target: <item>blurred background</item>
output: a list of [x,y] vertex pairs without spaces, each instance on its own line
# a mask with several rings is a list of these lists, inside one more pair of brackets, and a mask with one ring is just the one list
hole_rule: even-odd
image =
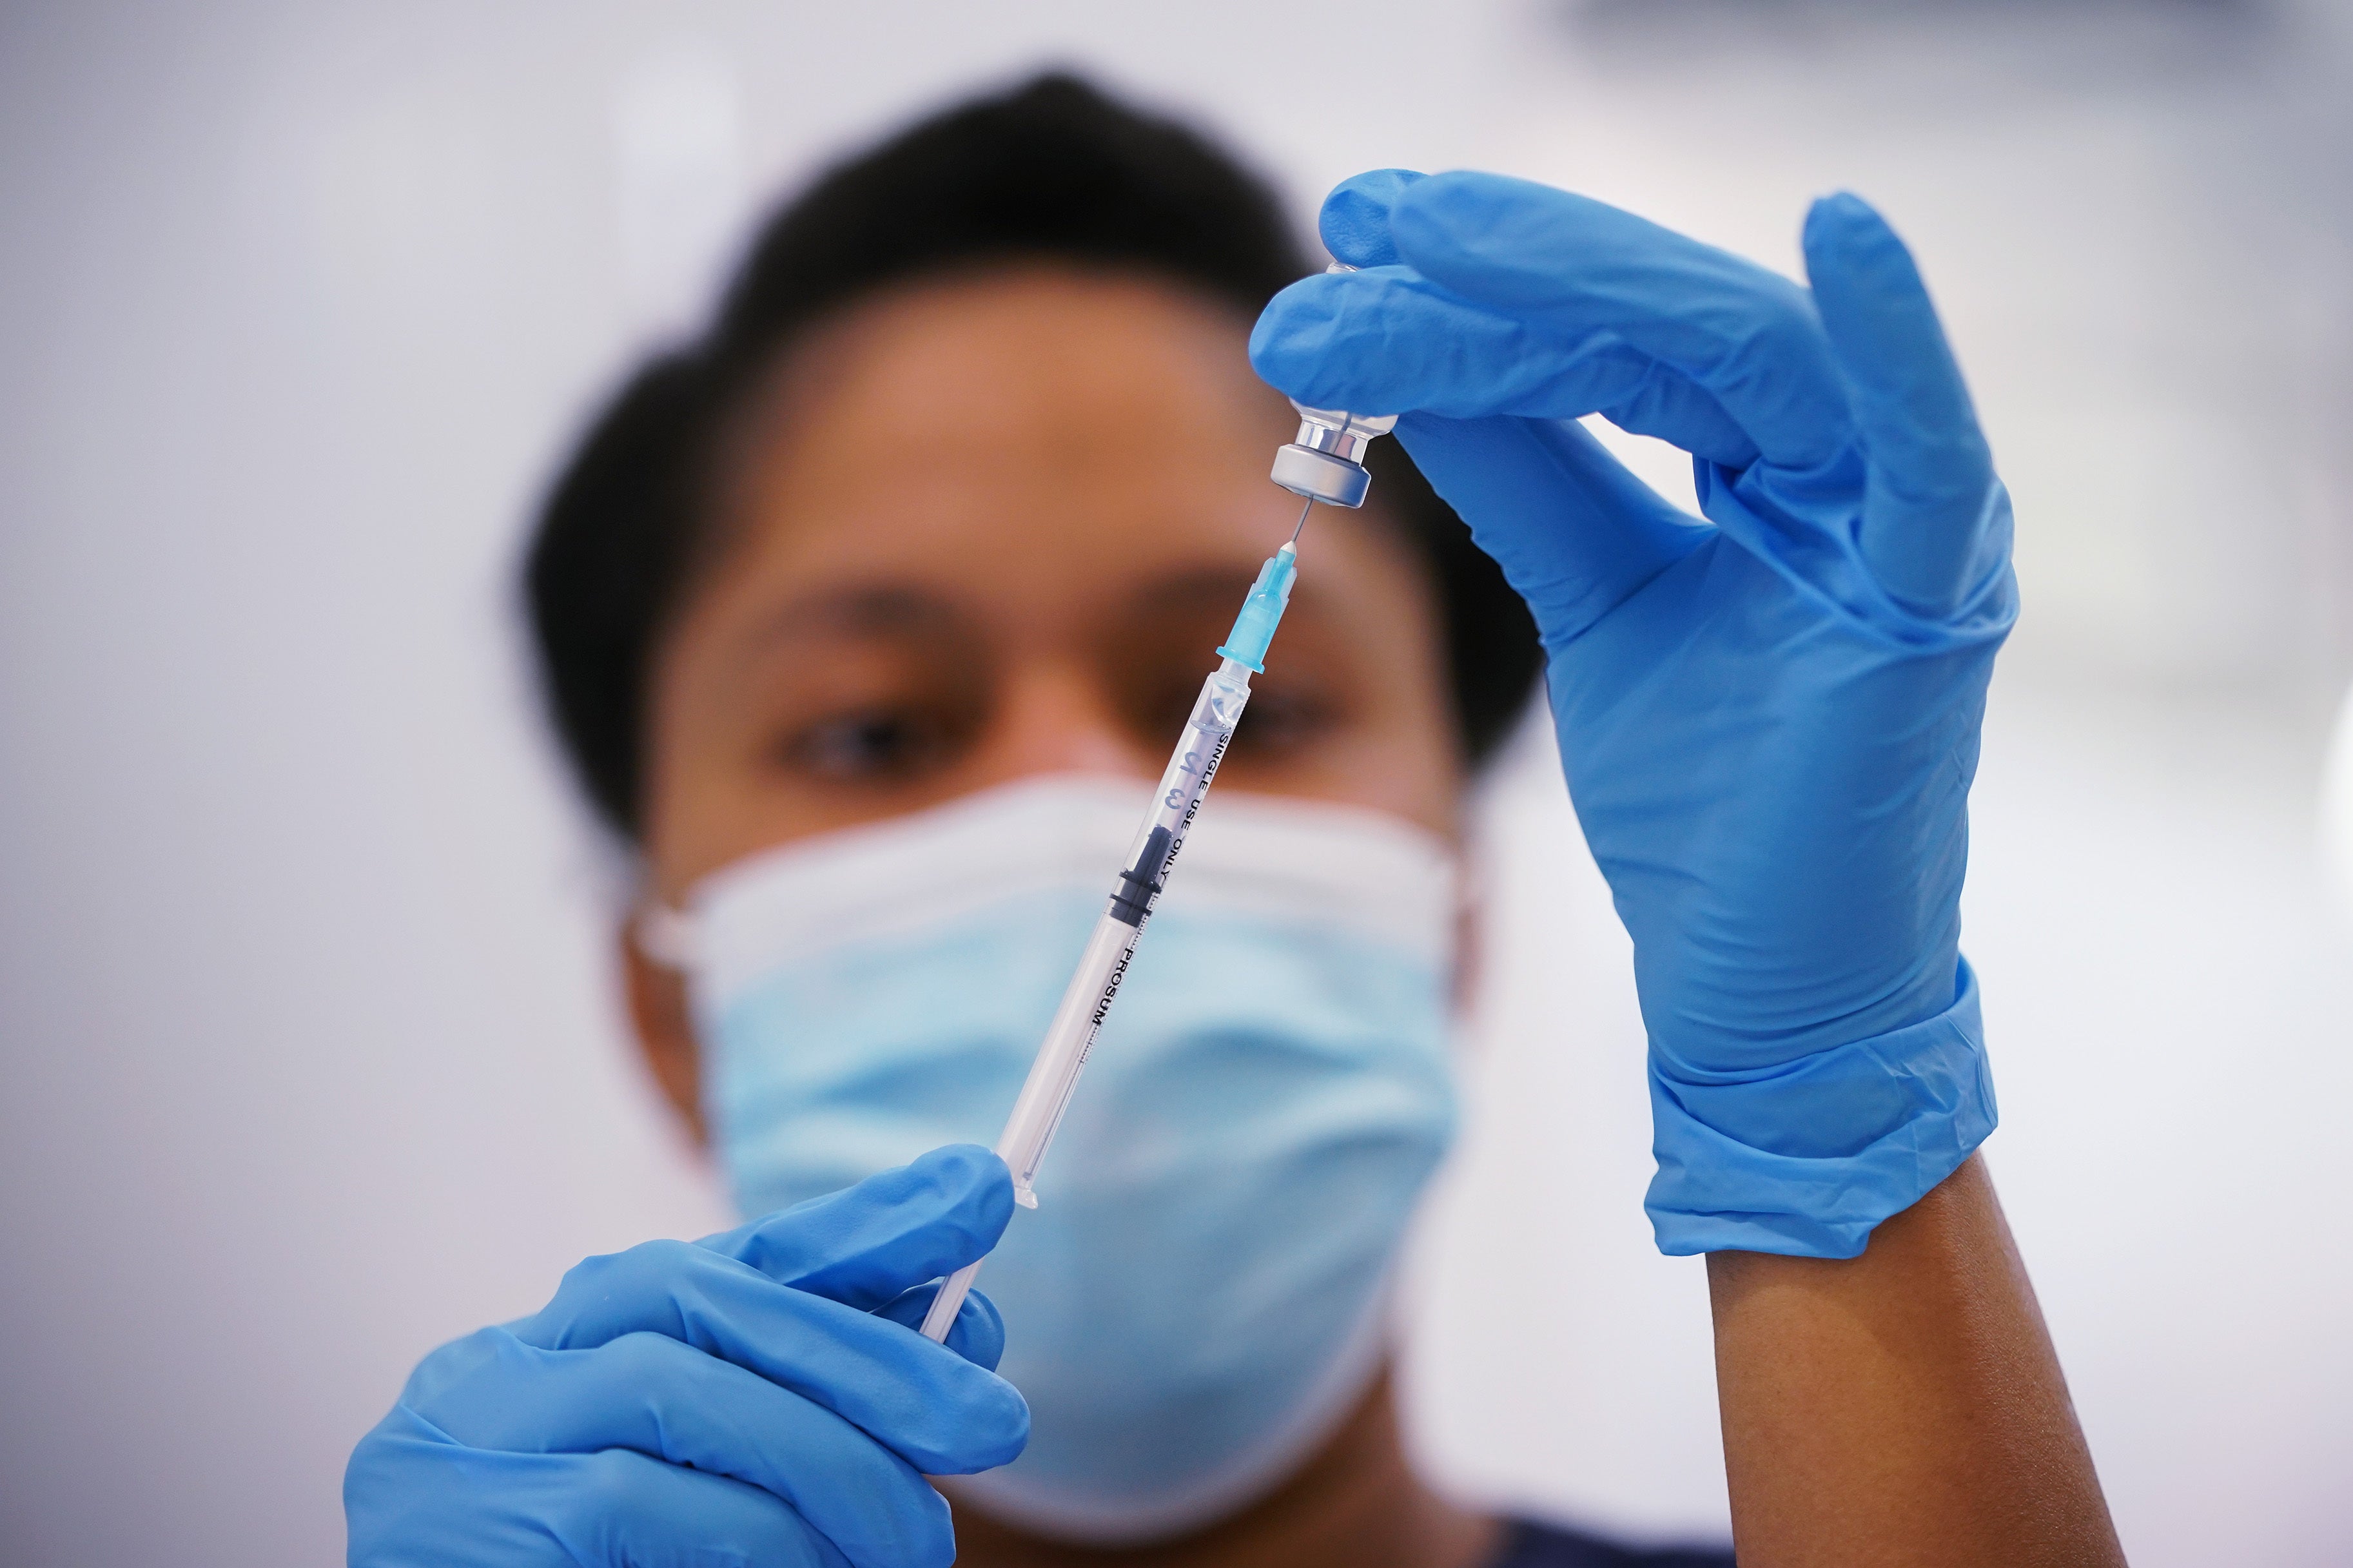
[[[1978,802],[1967,945],[1982,975],[2005,1123],[1989,1149],[2133,1561],[2143,1566],[2353,1562],[2353,1289],[2342,1112],[2353,1100],[2353,933],[2327,881],[2321,781],[2353,637],[2353,18],[2325,0],[1470,0],[1174,6],[532,3],[14,4],[0,12],[0,1559],[30,1564],[298,1564],[340,1560],[343,1460],[432,1343],[537,1305],[578,1257],[730,1218],[621,1040],[607,952],[625,872],[594,841],[538,728],[510,590],[522,522],[563,441],[635,353],[693,322],[753,212],[825,158],[954,93],[1062,62],[1223,132],[1284,184],[1303,223],[1331,181],[1366,166],[1490,166],[1577,188],[1793,271],[1806,200],[1847,186],[1880,203],[1922,255],[2017,498],[2027,616],[1997,682]],[[1641,1210],[1649,1130],[1627,957],[1540,732],[1529,732],[1487,791],[1480,837],[1506,942],[1479,1011],[1472,1135],[1416,1239],[1406,1367],[1416,1443],[1431,1472],[1465,1497],[1663,1542],[1725,1528],[1701,1264],[1656,1257]],[[1645,475],[1688,497],[1681,458],[1622,441]],[[2353,828],[2353,738],[2337,765]]]

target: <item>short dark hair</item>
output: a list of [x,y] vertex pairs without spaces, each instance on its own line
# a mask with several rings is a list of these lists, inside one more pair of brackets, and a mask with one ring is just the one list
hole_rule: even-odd
[[[528,550],[523,584],[546,700],[563,746],[600,816],[628,839],[640,834],[649,663],[710,524],[716,437],[789,345],[825,316],[893,282],[1025,259],[1066,260],[1155,275],[1255,315],[1275,291],[1312,269],[1268,185],[1194,130],[1124,107],[1083,81],[1058,72],[941,112],[829,170],[762,227],[702,337],[642,363],[593,420],[548,490]],[[1542,656],[1525,606],[1393,440],[1375,442],[1369,460],[1381,498],[1430,573],[1441,609],[1454,713],[1465,755],[1474,767],[1491,755],[1530,694]]]

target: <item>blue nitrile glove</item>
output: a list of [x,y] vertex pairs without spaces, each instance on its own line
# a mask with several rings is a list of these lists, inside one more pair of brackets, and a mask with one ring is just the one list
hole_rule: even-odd
[[[1965,1160],[1996,1120],[1973,981],[1957,946],[1969,789],[1990,663],[2015,615],[2008,501],[1911,256],[1873,209],[1845,195],[1817,203],[1803,229],[1810,289],[1597,202],[1499,175],[1386,171],[1347,181],[1324,204],[1322,234],[1335,256],[1365,269],[1302,280],[1279,295],[1257,324],[1250,356],[1265,380],[1308,405],[1404,416],[1396,435],[1531,605],[1548,653],[1550,699],[1574,806],[1631,937],[1647,1031],[1659,1169],[1647,1200],[1662,1249],[1853,1257],[1877,1223],[1917,1200]],[[1593,412],[1693,452],[1704,524],[1669,506],[1569,420]]]
[[994,1153],[962,1144],[700,1243],[656,1242],[580,1264],[540,1313],[442,1346],[418,1365],[391,1414],[357,1446],[343,1491],[353,1568],[641,1568],[705,1564],[947,1565],[955,1555],[948,1507],[923,1476],[977,1472],[1012,1460],[1027,1442],[1029,1414],[1018,1393],[993,1373],[1004,1340],[995,1309],[976,1292],[967,1299],[944,1348],[915,1332],[941,1277],[990,1250],[1012,1211],[1009,1174]]

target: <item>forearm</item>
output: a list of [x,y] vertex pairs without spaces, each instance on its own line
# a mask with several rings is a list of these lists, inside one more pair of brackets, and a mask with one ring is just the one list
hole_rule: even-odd
[[1973,1157],[1916,1205],[1880,1225],[1863,1255],[1844,1261],[1725,1251],[1709,1256],[1719,1391],[1736,1545],[1743,1568],[1787,1568],[1799,1564],[1977,1565],[2118,1564],[2124,1560],[2041,1312],[1981,1160]]

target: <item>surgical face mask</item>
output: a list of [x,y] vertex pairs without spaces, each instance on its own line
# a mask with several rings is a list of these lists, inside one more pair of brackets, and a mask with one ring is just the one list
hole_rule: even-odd
[[[1228,793],[1206,805],[1138,951],[1037,1183],[1038,1208],[1018,1211],[977,1280],[1006,1321],[1005,1375],[1032,1405],[1032,1441],[1010,1467],[954,1483],[957,1494],[1013,1522],[1067,1538],[1114,1544],[1170,1536],[1217,1519],[1271,1488],[1326,1438],[1367,1388],[1385,1352],[1384,1289],[1402,1231],[1455,1126],[1447,1042],[1453,860],[1432,835],[1372,812]],[[831,1191],[948,1142],[995,1142],[1145,805],[1147,785],[1050,776],[763,854],[716,874],[697,889],[683,921],[709,1124],[740,1208],[755,1215]]]

